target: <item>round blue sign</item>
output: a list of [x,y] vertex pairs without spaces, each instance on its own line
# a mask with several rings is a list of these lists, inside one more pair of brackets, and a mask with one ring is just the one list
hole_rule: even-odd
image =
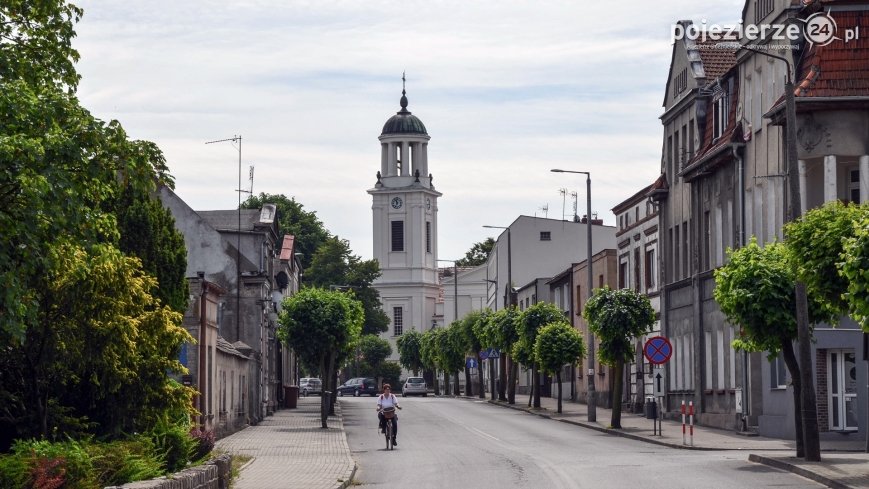
[[673,351],[672,345],[666,337],[661,336],[657,336],[648,339],[645,344],[643,351],[646,358],[651,364],[658,365],[666,363],[671,358]]

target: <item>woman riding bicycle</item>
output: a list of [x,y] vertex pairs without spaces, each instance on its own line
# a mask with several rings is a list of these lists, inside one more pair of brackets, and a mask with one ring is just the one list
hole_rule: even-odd
[[[391,384],[385,383],[382,388],[382,394],[378,396],[377,407],[379,422],[381,433],[385,433],[386,429],[385,418],[383,412],[384,409],[402,409],[399,405],[396,396],[391,393]],[[398,428],[397,419],[397,414],[394,414],[391,419],[393,431],[392,445],[398,446],[396,441]]]

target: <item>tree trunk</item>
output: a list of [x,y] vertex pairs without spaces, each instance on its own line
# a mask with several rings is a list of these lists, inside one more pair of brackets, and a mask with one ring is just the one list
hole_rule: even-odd
[[476,354],[476,358],[478,367],[478,389],[479,387],[478,397],[481,399],[485,399],[485,382],[483,372],[483,364],[478,350]]
[[[502,349],[498,363],[499,365],[498,400],[507,401],[511,404],[514,404],[514,398],[508,399],[507,393],[508,391],[507,367],[508,361],[511,361],[506,353]],[[512,383],[512,378],[510,380]]]
[[454,379],[455,383],[454,388],[454,395],[456,396],[460,396],[461,394],[460,384],[459,379],[459,373],[457,370],[454,374]]
[[806,288],[804,283],[797,281],[795,288],[796,311],[797,327],[799,334],[799,350],[801,385],[801,402],[805,457],[805,461],[819,462],[821,458],[819,432],[817,416],[817,401],[814,386],[811,344],[811,335],[808,324],[808,312]]
[[440,394],[440,388],[438,378],[437,371],[438,370],[435,369],[431,370],[432,374],[432,378],[434,393],[437,396],[441,395]]
[[516,389],[518,377],[518,364],[511,359],[509,359],[510,363],[510,370],[508,392],[509,393],[508,400],[509,404],[515,404],[515,399]]
[[612,401],[613,403],[611,415],[611,428],[616,429],[622,429],[620,422],[622,406],[622,389],[624,365],[624,361],[618,361],[613,368],[612,377],[613,377],[614,385],[612,391]]
[[444,375],[444,395],[449,395],[450,393],[450,389],[449,374],[445,369],[443,373]]
[[[535,386],[535,382],[532,381],[531,383],[529,395],[528,404],[527,404],[529,408],[533,406],[532,405],[534,397]],[[533,377],[533,372],[532,375]]]
[[472,390],[471,375],[469,367],[468,369],[466,363],[466,367],[464,371],[465,373],[465,393],[469,396],[473,395]]
[[489,375],[490,375],[490,397],[493,401],[497,399],[496,372],[496,368],[494,359],[487,359]]
[[541,404],[540,395],[542,386],[540,373],[535,362],[532,366],[532,375],[534,386],[533,393],[534,391],[534,408],[540,408]]
[[556,373],[556,381],[558,385],[558,394],[557,409],[557,413],[562,413],[562,392],[563,388],[561,382],[561,370],[559,369]]
[[[320,372],[326,375],[326,382],[328,386],[329,371],[333,358],[334,353],[330,351],[328,354],[328,361],[325,355],[321,355],[319,364]],[[328,407],[327,405],[328,401],[327,396],[321,394],[320,401],[320,407],[321,429],[328,429],[327,421]]]
[[644,375],[643,369],[644,365],[643,361],[642,342],[638,340],[637,347],[635,375],[636,389],[633,413],[643,413],[643,406],[645,398]]
[[792,341],[787,338],[781,338],[783,358],[790,374],[793,388],[794,404],[795,437],[796,449],[796,457],[802,457],[805,455],[805,446],[804,441],[801,402],[802,399],[800,369],[793,347]]

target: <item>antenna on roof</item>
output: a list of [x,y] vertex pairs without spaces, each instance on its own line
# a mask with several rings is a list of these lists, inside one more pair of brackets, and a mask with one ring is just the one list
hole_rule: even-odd
[[573,221],[575,222],[579,222],[579,218],[577,213],[578,207],[578,192],[574,191],[570,193],[573,200]]
[[[549,208],[548,203],[540,207],[537,209],[544,212],[544,217],[548,218],[548,210]],[[536,217],[536,212],[535,215]]]
[[566,214],[565,210],[566,206],[566,197],[569,191],[565,188],[561,188],[559,189],[559,193],[563,198],[562,219],[563,221]]
[[254,170],[254,165],[250,165],[249,170],[249,190],[245,192],[249,194],[249,195],[253,195]]

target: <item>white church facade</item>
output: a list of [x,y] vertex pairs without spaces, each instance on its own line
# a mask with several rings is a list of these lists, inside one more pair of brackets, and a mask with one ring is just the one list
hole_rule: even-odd
[[401,109],[386,122],[379,138],[381,145],[381,162],[376,185],[367,191],[372,197],[373,231],[373,257],[378,260],[383,274],[372,284],[380,295],[383,310],[390,319],[389,330],[381,336],[390,341],[393,348],[392,360],[398,360],[396,339],[410,330],[424,332],[431,328],[437,314],[436,307],[440,291],[437,263],[437,200],[442,194],[434,189],[428,163],[428,143],[430,138],[422,121],[407,110],[408,101],[403,88],[400,101]]

